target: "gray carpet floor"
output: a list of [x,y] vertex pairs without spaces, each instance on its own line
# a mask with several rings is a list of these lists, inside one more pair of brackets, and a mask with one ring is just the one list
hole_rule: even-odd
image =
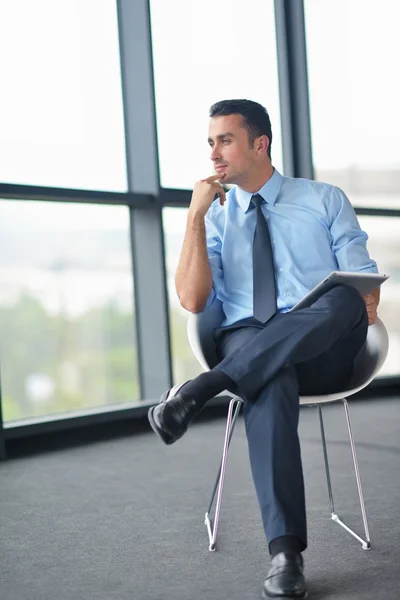
[[[210,554],[203,519],[221,454],[224,425],[224,418],[196,422],[177,444],[167,448],[147,429],[141,433],[9,460],[0,465],[0,596],[2,600],[201,600],[258,600],[269,560],[250,472],[243,421],[239,419],[231,447],[220,527],[218,551]],[[301,408],[300,429],[306,486],[309,527],[309,547],[304,555],[310,599],[341,600],[347,599],[400,600],[400,399],[355,400],[350,406],[373,547],[367,552],[347,533],[330,519],[317,409]],[[325,408],[326,424],[337,513],[362,533],[362,523],[342,407],[337,405]]]

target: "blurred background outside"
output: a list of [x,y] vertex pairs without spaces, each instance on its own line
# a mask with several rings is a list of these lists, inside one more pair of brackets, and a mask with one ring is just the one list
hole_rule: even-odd
[[[2,406],[4,422],[140,400],[135,322],[134,287],[132,272],[128,208],[120,206],[0,199],[0,325]],[[114,0],[13,0],[0,0],[0,55],[8,59],[0,63],[3,90],[13,90],[0,96],[0,182],[125,192],[127,188],[116,4]],[[383,0],[378,9],[386,29],[377,27],[375,3],[369,0],[305,0],[305,7],[313,154],[316,179],[341,186],[355,207],[400,208],[400,161],[399,157],[400,121],[397,117],[400,95],[394,76],[400,44],[396,30],[400,8],[390,0]],[[213,102],[225,98],[249,98],[265,104],[270,114],[273,128],[272,156],[275,167],[283,173],[274,12],[273,0],[247,0],[246,11],[241,10],[244,0],[150,0],[160,179],[163,188],[192,189],[195,181],[212,173],[207,142],[208,108]],[[397,313],[400,302],[400,217],[361,216],[360,224],[369,235],[368,249],[381,270],[392,275],[383,287],[379,313],[389,331],[391,348],[381,375],[400,375],[400,322]],[[187,208],[163,208],[174,383],[185,380],[201,372],[186,340],[187,313],[179,306],[173,282],[184,233]],[[211,17],[214,23],[223,23],[217,45],[205,36]],[[254,14],[264,34],[254,36]],[[96,29],[91,26],[94,7],[97,15]],[[179,12],[179,21],[168,18]]]

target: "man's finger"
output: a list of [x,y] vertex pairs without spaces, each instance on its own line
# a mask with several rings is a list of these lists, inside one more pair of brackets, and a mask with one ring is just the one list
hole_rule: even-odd
[[376,304],[375,298],[371,295],[369,295],[364,297],[365,304],[368,306],[369,305]]
[[202,180],[203,182],[207,182],[211,183],[216,181],[222,177],[221,174],[214,174]]

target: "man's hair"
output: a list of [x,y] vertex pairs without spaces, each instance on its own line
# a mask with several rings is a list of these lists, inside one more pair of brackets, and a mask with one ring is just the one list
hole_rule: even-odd
[[253,147],[254,141],[258,136],[265,135],[269,138],[269,144],[267,152],[270,159],[271,157],[272,131],[269,116],[267,110],[260,104],[251,100],[241,99],[234,99],[230,100],[223,100],[211,105],[209,117],[227,116],[233,114],[238,114],[242,116],[244,120],[244,126],[248,132],[250,147]]

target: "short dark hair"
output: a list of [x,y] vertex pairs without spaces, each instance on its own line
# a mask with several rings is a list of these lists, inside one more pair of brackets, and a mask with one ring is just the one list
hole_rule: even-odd
[[223,100],[211,105],[209,117],[226,116],[233,114],[240,114],[244,120],[244,126],[247,130],[251,147],[252,147],[256,138],[262,135],[266,135],[269,140],[269,144],[267,152],[270,159],[271,157],[272,131],[269,115],[267,111],[260,103],[245,99],[234,99],[230,100]]

